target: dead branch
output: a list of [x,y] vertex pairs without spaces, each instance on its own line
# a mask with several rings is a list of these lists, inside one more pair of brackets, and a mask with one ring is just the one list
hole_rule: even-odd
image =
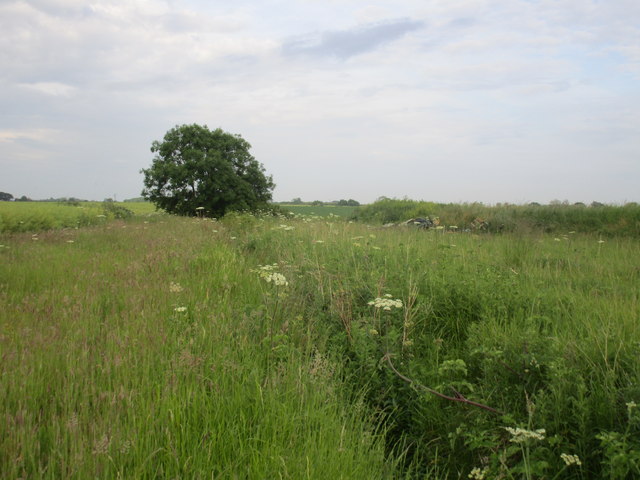
[[387,352],[382,359],[382,361],[386,361],[393,372],[400,378],[409,384],[418,387],[427,392],[439,397],[450,401],[462,403],[486,410],[496,414],[501,415],[501,412],[491,407],[468,399],[462,395],[462,394],[451,387],[455,396],[448,396],[421,384],[416,382],[402,374],[396,369],[391,360],[391,354]]

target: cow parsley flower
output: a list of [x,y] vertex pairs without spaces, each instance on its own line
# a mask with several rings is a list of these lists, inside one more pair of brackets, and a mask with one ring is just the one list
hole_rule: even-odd
[[580,466],[582,464],[578,456],[564,453],[563,452],[560,456],[563,461],[564,461],[566,466],[576,465]]
[[392,299],[390,294],[385,294],[384,297],[378,297],[373,300],[368,302],[368,305],[374,306],[375,308],[382,309],[386,311],[390,311],[394,308],[402,308],[403,306],[402,300],[398,299]]
[[472,479],[473,480],[484,480],[485,477],[488,471],[487,467],[481,470],[481,469],[477,467],[472,469],[468,476],[468,478]]
[[268,283],[272,283],[277,286],[288,286],[288,281],[284,275],[276,271],[278,267],[278,264],[273,264],[271,265],[260,265],[257,270],[252,270],[253,272],[258,273],[259,277],[266,281]]
[[532,431],[520,428],[502,427],[510,433],[512,437],[511,437],[510,441],[514,443],[525,443],[528,439],[539,440],[543,440],[545,437],[546,429],[539,429]]
[[279,273],[275,272],[267,275],[268,276],[263,277],[267,282],[268,283],[272,283],[277,286],[288,286],[288,281],[287,281],[285,276]]
[[179,306],[181,307],[176,307],[175,306],[174,311],[178,313],[183,313],[187,311],[187,307],[183,306]]

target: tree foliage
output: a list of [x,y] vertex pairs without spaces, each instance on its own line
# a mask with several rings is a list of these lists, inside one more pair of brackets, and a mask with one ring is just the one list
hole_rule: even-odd
[[218,129],[212,131],[206,126],[194,124],[177,126],[167,132],[162,142],[154,141],[150,150],[155,154],[151,167],[141,171],[144,175],[144,189],[141,194],[160,208],[172,213],[184,215],[194,215],[203,208],[206,215],[219,217],[230,211],[254,210],[266,207],[271,198],[271,193],[275,185],[271,176],[267,176],[263,167],[249,152],[251,145],[239,135],[231,134]]

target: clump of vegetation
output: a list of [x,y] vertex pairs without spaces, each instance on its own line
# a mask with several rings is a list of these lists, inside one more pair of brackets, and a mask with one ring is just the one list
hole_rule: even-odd
[[117,219],[125,219],[130,218],[134,215],[133,211],[123,205],[117,203],[113,201],[104,201],[102,204],[103,212],[104,210],[106,216]]
[[571,231],[594,234],[640,236],[640,206],[634,202],[620,206],[605,205],[595,202],[590,206],[555,202],[549,205],[530,204],[523,205],[500,204],[493,206],[488,206],[481,203],[455,204],[443,204],[430,202],[382,198],[371,204],[364,206],[353,212],[353,219],[379,224],[398,223],[415,217],[438,218],[442,225],[453,225],[458,229],[473,231],[478,223],[485,225],[484,231],[531,233],[535,232],[558,233]]

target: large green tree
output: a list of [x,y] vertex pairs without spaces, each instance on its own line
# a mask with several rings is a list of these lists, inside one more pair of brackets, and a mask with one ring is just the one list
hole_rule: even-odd
[[206,215],[219,217],[230,211],[254,210],[266,207],[271,198],[274,184],[271,176],[267,176],[263,167],[249,152],[251,145],[239,135],[231,134],[218,129],[212,131],[206,126],[194,124],[177,126],[167,132],[162,142],[154,141],[150,150],[155,154],[151,167],[141,171],[144,175],[144,188],[142,195],[159,207],[169,212],[183,215],[194,215],[203,208]]

